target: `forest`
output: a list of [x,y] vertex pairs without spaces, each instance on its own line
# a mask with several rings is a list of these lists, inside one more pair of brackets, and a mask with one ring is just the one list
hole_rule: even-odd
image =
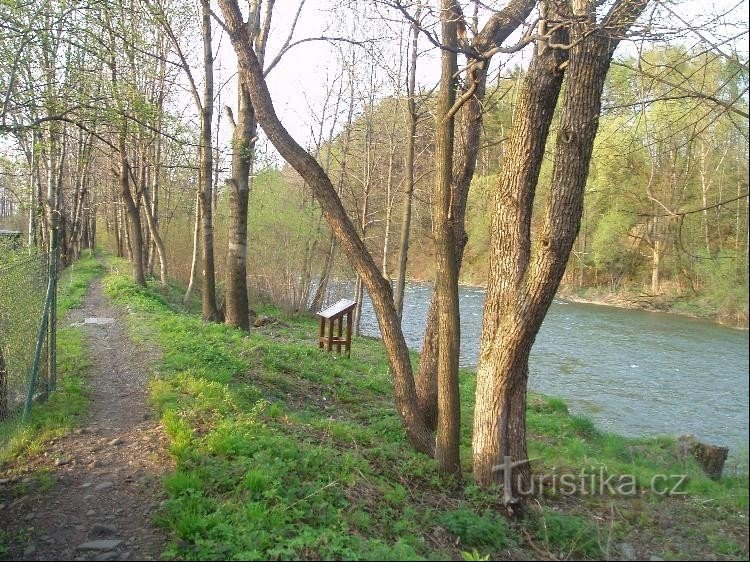
[[[411,446],[436,460],[439,473],[461,476],[458,282],[487,287],[473,421],[473,479],[482,487],[503,481],[497,462],[510,456],[515,479],[502,493],[511,513],[521,503],[517,491],[531,478],[524,426],[529,350],[555,294],[700,315],[745,328],[748,321],[748,31],[732,9],[688,17],[670,3],[644,0],[506,2],[401,0],[300,2],[291,9],[273,1],[199,0],[50,1],[0,4],[0,229],[21,231],[31,246],[58,247],[61,267],[74,263],[83,250],[101,246],[128,260],[136,286],[184,287],[184,300],[199,296],[202,320],[250,330],[255,308],[269,302],[288,312],[318,312],[350,281],[360,307],[366,292],[377,315],[398,413]],[[418,367],[413,367],[400,326],[405,286],[409,280],[429,281],[435,288]],[[301,125],[285,127],[288,90],[272,80],[292,80],[313,44],[324,49],[317,83],[285,87],[307,103]]]

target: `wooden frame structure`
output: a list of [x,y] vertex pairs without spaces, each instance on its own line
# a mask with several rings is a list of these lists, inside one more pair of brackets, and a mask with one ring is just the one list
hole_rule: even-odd
[[[319,336],[319,349],[330,352],[335,344],[337,349],[337,353],[341,354],[343,344],[348,358],[350,355],[352,323],[353,310],[357,303],[353,300],[343,299],[331,306],[317,313],[317,315],[320,319]],[[346,335],[343,334],[343,321],[345,315],[346,317]],[[328,322],[328,333],[326,336],[326,322]],[[336,335],[334,335],[334,326],[336,326]]]

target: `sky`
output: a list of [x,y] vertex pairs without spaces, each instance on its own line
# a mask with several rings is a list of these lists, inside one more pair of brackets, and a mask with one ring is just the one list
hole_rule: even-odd
[[[313,41],[290,49],[268,76],[268,83],[277,113],[293,137],[304,146],[310,146],[321,113],[327,85],[335,78],[338,72],[336,55],[338,47],[327,42]],[[396,65],[398,57],[398,39],[395,23],[389,27],[376,17],[373,0],[356,0],[359,9],[371,13],[372,18],[353,23],[347,8],[331,9],[336,0],[306,0],[292,39],[323,36],[345,36],[353,32],[358,36],[382,38],[375,47],[382,50],[385,59]],[[714,23],[718,33],[703,31],[703,36],[713,41],[720,34],[741,34],[735,42],[736,48],[747,56],[748,46],[748,0],[676,0],[666,4],[676,15],[666,12],[666,19],[655,20],[653,28],[666,32],[667,38],[693,44],[700,40],[696,34],[688,30],[688,26],[703,28],[706,22],[715,20],[713,14],[731,12],[721,20],[733,24],[730,32],[718,21]],[[291,23],[300,0],[277,0],[266,61],[272,59],[288,36]],[[235,57],[228,40],[224,38],[219,44],[217,61],[221,78],[216,80],[217,85],[225,81],[226,85],[220,93],[222,105],[236,103]],[[439,57],[426,40],[422,39],[419,47],[425,51],[420,61],[418,81],[425,90],[434,87],[439,77]],[[529,48],[508,60],[508,66],[527,63],[530,56]],[[230,133],[224,120],[219,137],[224,145],[228,145]],[[393,85],[381,75],[381,92],[393,91]],[[485,5],[503,7],[506,1],[486,1]],[[635,49],[634,43],[626,44],[620,50]],[[367,86],[368,78],[364,75],[361,79],[363,88]]]

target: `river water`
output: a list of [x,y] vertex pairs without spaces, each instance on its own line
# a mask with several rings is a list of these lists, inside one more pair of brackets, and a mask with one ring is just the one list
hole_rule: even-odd
[[[748,446],[748,332],[730,329],[710,322],[681,316],[556,300],[547,315],[531,353],[529,386],[532,390],[565,399],[571,411],[591,418],[600,429],[630,436],[673,435],[691,433],[710,443],[728,445],[732,456],[746,454]],[[474,367],[477,362],[484,293],[480,288],[460,287],[461,331],[461,366]],[[409,347],[419,350],[432,289],[431,285],[414,283],[407,287],[404,304],[404,332]],[[369,298],[363,302],[362,334],[378,336],[379,331]]]

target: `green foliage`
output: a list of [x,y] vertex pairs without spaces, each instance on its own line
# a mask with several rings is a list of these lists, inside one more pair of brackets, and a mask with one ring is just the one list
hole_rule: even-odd
[[450,532],[460,538],[463,545],[470,547],[483,547],[490,548],[496,551],[514,542],[513,533],[504,519],[500,516],[489,511],[485,511],[481,516],[468,509],[464,508],[457,510],[445,512],[437,517],[437,522]]
[[594,558],[600,556],[601,552],[599,541],[599,531],[596,525],[579,516],[560,513],[545,509],[538,517],[536,521],[537,536],[541,538],[545,548],[554,553],[561,553],[564,558],[568,558],[582,555],[587,557]]
[[[680,46],[659,45],[643,51],[641,60],[625,56],[613,64],[608,75],[587,184],[580,233],[569,262],[562,290],[589,288],[608,298],[613,293],[629,295],[658,294],[651,307],[709,317],[731,325],[748,326],[748,288],[746,255],[747,211],[744,201],[720,204],[740,194],[748,181],[747,120],[739,122],[721,104],[746,111],[747,101],[743,95],[750,79],[742,63]],[[505,75],[494,92],[488,87],[488,97],[498,96],[505,102],[486,108],[484,150],[479,157],[467,208],[467,243],[461,275],[468,283],[486,283],[491,212],[498,171],[509,129],[515,79]],[[543,218],[552,162],[545,158],[537,184],[531,235],[538,233]],[[650,290],[655,245],[660,246],[660,288]],[[685,92],[696,95],[687,104]],[[645,302],[626,298],[618,301]],[[709,101],[716,96],[722,104]],[[674,213],[689,212],[681,218]]]
[[715,310],[721,317],[729,317],[736,315],[748,317],[748,296],[747,273],[746,269],[739,269],[732,255],[726,252],[719,252],[716,256],[709,258],[705,257],[697,262],[696,270],[698,277],[705,288],[700,299],[693,303],[693,307]]
[[252,240],[264,240],[268,243],[249,245],[248,271],[253,272],[251,287],[258,296],[292,310],[299,306],[299,295],[305,290],[297,276],[301,265],[309,262],[314,248],[311,241],[316,240],[322,231],[323,223],[319,206],[309,196],[302,181],[273,169],[261,172],[254,180],[249,203],[248,238]]
[[463,560],[470,561],[477,561],[490,560],[489,554],[485,555],[481,555],[475,548],[471,552],[463,551],[461,553]]
[[627,236],[629,229],[633,226],[634,220],[633,216],[625,213],[618,209],[609,209],[599,220],[595,229],[591,247],[594,266],[604,270],[622,270],[629,253],[630,246]]

